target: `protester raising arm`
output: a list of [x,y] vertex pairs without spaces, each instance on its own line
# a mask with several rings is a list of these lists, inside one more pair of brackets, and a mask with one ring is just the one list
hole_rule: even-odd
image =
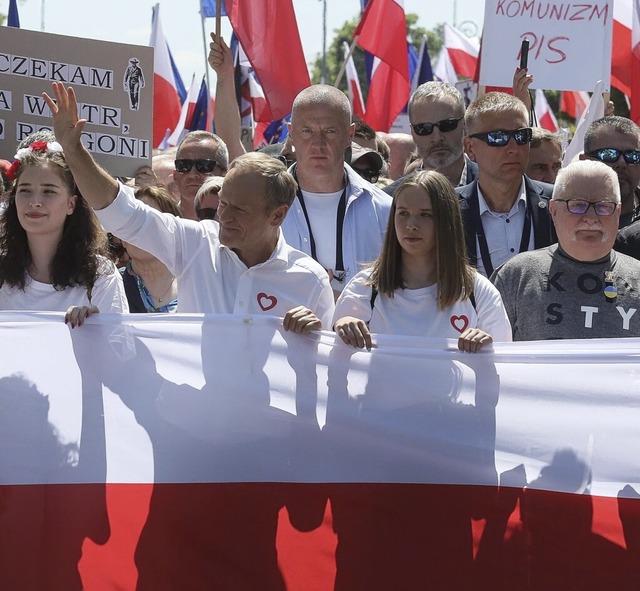
[[233,60],[232,52],[222,37],[219,38],[212,32],[208,62],[217,74],[216,95],[216,113],[215,120],[217,133],[227,145],[229,152],[229,160],[231,161],[246,152],[241,140],[241,121],[236,96]]
[[90,206],[95,209],[102,209],[115,200],[119,190],[118,182],[100,167],[96,163],[81,142],[81,135],[87,120],[78,118],[78,106],[76,96],[72,87],[65,88],[63,83],[52,82],[53,98],[46,93],[42,95],[52,113],[56,139],[62,145],[66,160],[72,173],[77,186]]

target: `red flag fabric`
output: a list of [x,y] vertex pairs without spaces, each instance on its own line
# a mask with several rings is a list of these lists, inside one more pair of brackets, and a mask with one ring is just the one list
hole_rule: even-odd
[[349,97],[351,104],[353,114],[362,118],[365,111],[362,93],[358,75],[352,55],[349,55],[349,45],[345,42],[343,42],[344,59],[347,61],[345,71],[347,80]]
[[153,148],[159,147],[169,132],[174,130],[179,120],[181,112],[181,103],[176,86],[167,44],[163,32],[159,14],[159,3],[153,7],[152,20],[152,31],[150,45],[154,47],[154,88],[153,111]]
[[388,132],[397,116],[404,108],[408,100],[411,88],[409,78],[406,20],[402,0],[369,0],[360,22],[354,34],[358,36],[358,45],[376,57],[373,66],[367,99],[364,119],[370,126],[379,131]]
[[267,106],[262,120],[267,121],[281,119],[290,114],[293,101],[299,92],[310,85],[310,78],[301,43],[292,0],[225,0],[226,11],[236,35],[250,62],[263,89]]
[[588,92],[564,91],[561,94],[559,110],[567,114],[575,119],[576,123],[579,121],[583,113],[589,104],[590,98]]

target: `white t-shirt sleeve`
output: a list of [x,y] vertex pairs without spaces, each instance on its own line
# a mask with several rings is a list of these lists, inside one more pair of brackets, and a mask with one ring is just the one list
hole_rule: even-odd
[[367,269],[356,274],[345,287],[342,292],[336,303],[332,326],[341,318],[348,316],[354,317],[362,320],[366,322],[370,321],[372,314],[371,298],[372,294],[372,286],[366,283],[370,276],[370,270]]
[[91,304],[97,306],[101,313],[113,312],[128,313],[129,307],[121,275],[113,262],[107,259],[102,259],[100,267],[100,273],[93,287],[91,298]]
[[491,335],[495,342],[508,342],[512,341],[512,329],[501,297],[499,292],[488,279],[479,273],[476,273],[474,289],[474,295],[476,303],[477,322],[476,327]]

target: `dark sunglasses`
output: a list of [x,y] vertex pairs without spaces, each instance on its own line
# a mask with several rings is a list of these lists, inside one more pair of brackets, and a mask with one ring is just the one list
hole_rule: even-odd
[[376,183],[379,179],[380,171],[373,169],[354,169],[360,176],[372,184]]
[[468,137],[479,139],[483,141],[488,145],[494,147],[503,147],[507,145],[512,137],[518,145],[524,145],[530,143],[532,138],[532,129],[528,127],[515,130],[497,130],[481,133],[472,134]]
[[613,164],[619,160],[620,156],[623,156],[624,160],[627,164],[636,164],[640,163],[640,150],[622,150],[615,148],[602,148],[587,153],[587,155],[607,164]]
[[609,216],[613,214],[617,207],[618,203],[613,201],[606,200],[602,200],[594,202],[590,202],[582,199],[555,199],[552,201],[559,201],[565,203],[568,211],[573,214],[577,214],[582,215],[586,213],[591,206],[598,216]]
[[215,160],[207,159],[176,159],[174,163],[176,171],[184,174],[190,172],[194,165],[195,165],[197,171],[202,174],[211,174],[217,166],[223,170],[227,170]]
[[208,220],[215,220],[217,209],[209,207],[202,208],[196,208],[196,214],[199,221]]
[[410,124],[417,136],[425,136],[430,135],[433,131],[434,127],[437,127],[443,133],[452,131],[457,128],[459,123],[463,118],[463,115],[462,117],[445,119],[434,123],[429,122],[414,124]]

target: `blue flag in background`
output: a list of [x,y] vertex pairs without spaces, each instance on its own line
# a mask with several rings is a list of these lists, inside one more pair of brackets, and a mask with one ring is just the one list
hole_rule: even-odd
[[204,76],[203,78],[198,96],[195,104],[191,121],[189,128],[190,131],[201,130],[207,130],[207,126],[209,113],[209,108],[210,102],[208,88]]
[[[216,0],[202,0],[201,5],[201,13],[203,17],[209,18],[216,17]],[[221,16],[227,16],[225,4],[224,0],[222,0],[221,7]]]
[[434,76],[431,63],[431,59],[429,54],[426,36],[423,36],[423,38],[419,54],[415,72],[411,74],[412,86],[412,92],[420,85],[426,82],[434,80]]
[[9,8],[8,12],[7,23],[8,26],[16,28],[20,28],[20,24],[18,11],[17,4],[17,0],[10,0]]
[[167,44],[168,51],[173,74],[176,86],[176,89],[180,98],[181,105],[186,100],[187,96],[187,92],[171,51]]
[[271,122],[263,133],[265,139],[268,144],[272,144],[282,142],[288,137],[288,127],[286,123],[291,120],[290,119],[290,115],[282,119]]

